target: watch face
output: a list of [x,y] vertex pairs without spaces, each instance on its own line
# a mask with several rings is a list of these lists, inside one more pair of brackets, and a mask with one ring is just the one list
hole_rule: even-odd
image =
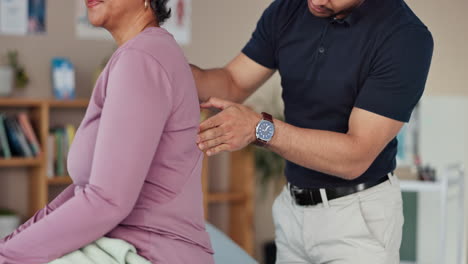
[[273,137],[275,130],[273,123],[270,122],[266,120],[261,120],[257,126],[256,131],[257,138],[258,138],[265,141],[269,141]]

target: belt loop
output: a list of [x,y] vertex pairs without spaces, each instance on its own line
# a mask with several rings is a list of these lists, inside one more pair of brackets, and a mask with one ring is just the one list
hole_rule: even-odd
[[394,172],[390,172],[389,174],[388,172],[388,177],[390,181],[391,185],[395,185],[396,183],[396,179],[393,177],[397,177],[392,173]]
[[326,189],[320,188],[320,193],[322,200],[322,202],[325,208],[329,208],[330,207],[328,202],[328,198],[325,190]]

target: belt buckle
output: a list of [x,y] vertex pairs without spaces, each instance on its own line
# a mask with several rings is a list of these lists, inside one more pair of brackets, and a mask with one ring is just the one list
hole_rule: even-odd
[[[316,202],[312,194],[312,192],[306,189],[302,189],[293,185],[291,185],[290,188],[290,192],[295,204],[301,206],[312,206],[316,204]],[[301,202],[299,198],[300,197],[295,194],[303,194],[306,193],[308,197],[309,199],[310,197],[310,204]]]
[[299,188],[293,185],[290,185],[290,192],[291,196],[293,199],[293,203],[296,205],[300,205],[299,198],[296,194],[300,194],[303,190],[302,190]]

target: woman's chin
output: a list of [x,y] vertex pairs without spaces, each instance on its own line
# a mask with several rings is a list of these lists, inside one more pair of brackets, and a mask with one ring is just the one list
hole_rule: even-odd
[[103,24],[103,19],[102,19],[88,15],[88,19],[91,25],[93,25],[95,27],[102,27],[104,23]]

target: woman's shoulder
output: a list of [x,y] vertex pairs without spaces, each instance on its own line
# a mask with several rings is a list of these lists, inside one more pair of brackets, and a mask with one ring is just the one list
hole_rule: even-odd
[[183,65],[188,64],[188,63],[181,49],[171,34],[163,28],[151,27],[146,29],[142,32],[119,48],[113,56],[116,61],[125,54],[138,54],[141,56],[135,56],[135,63],[142,59],[152,60],[157,65],[169,73]]
[[119,49],[121,53],[130,50],[143,53],[148,55],[152,57],[157,60],[163,60],[168,57],[172,57],[173,60],[175,56],[180,55],[181,51],[177,43],[173,37],[169,32],[162,28],[156,27],[151,27],[146,29],[135,37],[126,43]]

